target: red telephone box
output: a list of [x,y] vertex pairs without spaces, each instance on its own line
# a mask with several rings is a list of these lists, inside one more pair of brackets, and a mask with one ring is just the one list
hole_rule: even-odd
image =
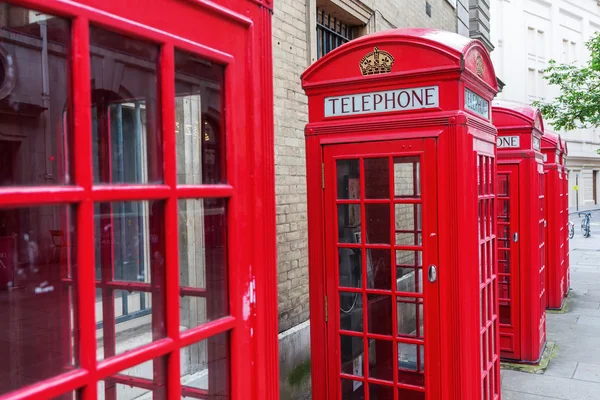
[[566,167],[566,158],[568,154],[567,141],[559,137],[560,143],[560,164],[562,168],[563,180],[562,203],[563,201],[562,210],[562,219],[563,235],[562,239],[564,244],[563,248],[564,260],[564,274],[566,283],[564,288],[565,292],[565,298],[568,294],[570,289],[570,265],[569,256],[570,252],[569,247],[568,224],[569,220],[569,194],[568,171]]
[[278,399],[277,295],[271,53],[272,0],[232,0],[222,1],[17,0],[0,3],[0,307],[0,399],[181,399]]
[[496,279],[495,206],[495,129],[490,120],[490,102],[497,90],[496,76],[488,54],[482,43],[452,33],[428,29],[398,29],[362,37],[340,47],[313,64],[302,76],[302,84],[309,98],[309,123],[306,128],[308,199],[312,385],[313,399],[426,399],[431,400],[498,399],[500,389]]
[[544,175],[543,158],[541,151],[541,141],[543,133],[543,122],[539,110],[525,104],[507,101],[495,101],[493,107],[493,120],[498,132],[497,145],[498,169],[497,182],[498,260],[500,327],[500,349],[502,358],[522,362],[533,363],[538,361],[544,349],[546,338],[546,325],[545,316],[546,302],[545,239],[546,235]]
[[542,138],[542,149],[544,160],[546,208],[547,233],[546,246],[546,277],[547,309],[559,309],[563,306],[566,282],[565,273],[565,266],[564,237],[566,228],[563,224],[563,200],[564,176],[561,163],[559,137],[551,132],[545,132]]

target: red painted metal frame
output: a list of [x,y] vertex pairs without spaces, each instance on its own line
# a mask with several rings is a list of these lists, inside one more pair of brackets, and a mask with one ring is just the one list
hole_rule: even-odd
[[[275,218],[272,81],[271,52],[271,0],[235,0],[214,2],[203,0],[156,0],[139,8],[122,1],[90,0],[14,0],[17,4],[71,20],[71,99],[74,164],[74,186],[0,187],[0,207],[19,207],[64,203],[76,204],[77,257],[79,268],[73,280],[64,283],[77,285],[76,307],[79,366],[72,371],[1,396],[1,400],[52,398],[76,390],[83,400],[97,399],[97,381],[108,379],[144,388],[156,388],[157,383],[119,375],[121,370],[166,355],[167,369],[166,388],[166,399],[179,399],[183,393],[200,399],[206,393],[191,389],[182,391],[180,380],[180,348],[225,332],[230,333],[230,395],[232,399],[277,399],[279,395],[275,239]],[[159,88],[161,109],[162,165],[164,184],[144,185],[93,186],[92,153],[89,24],[153,42],[160,46]],[[166,265],[164,281],[165,300],[163,317],[167,336],[128,352],[97,362],[96,357],[94,203],[151,199],[164,202],[162,226],[164,230]],[[177,184],[174,101],[174,52],[175,48],[196,54],[225,67],[225,133],[227,169],[227,185],[184,186]],[[180,292],[178,264],[178,221],[178,198],[216,197],[228,199],[228,248],[236,250],[228,253],[228,291],[230,315],[183,332],[179,325],[179,300]],[[125,284],[130,289],[147,290],[139,285]],[[213,34],[208,34],[197,26],[207,27]],[[114,290],[116,283],[107,282]]]
[[[311,66],[302,76],[302,84],[309,98],[309,123],[306,128],[309,243],[309,275],[311,327],[312,395],[315,400],[327,399],[331,384],[336,386],[340,371],[330,371],[328,358],[336,355],[334,345],[328,337],[336,325],[326,321],[325,303],[327,271],[334,266],[327,265],[327,254],[332,250],[326,247],[326,210],[332,204],[326,204],[322,184],[324,146],[332,144],[378,142],[385,153],[387,140],[422,139],[435,145],[425,149],[424,159],[435,158],[437,177],[437,191],[430,205],[437,211],[437,232],[429,234],[438,243],[428,248],[438,260],[439,312],[439,353],[426,356],[434,360],[434,365],[426,366],[426,380],[434,388],[439,387],[439,392],[430,392],[426,384],[426,395],[429,400],[500,399],[500,387],[496,244],[495,203],[495,152],[496,130],[490,121],[465,109],[465,91],[467,87],[490,103],[497,90],[495,74],[487,52],[481,43],[452,33],[426,29],[399,29],[361,37],[336,49]],[[439,107],[430,109],[326,118],[324,114],[324,98],[330,96],[389,90],[437,84],[439,91]],[[388,52],[397,58],[388,74],[362,76],[358,62],[375,47]],[[489,210],[485,233],[477,238],[483,223],[478,216],[478,202],[486,204]],[[478,160],[482,160],[486,167],[481,170],[487,191],[478,193]],[[481,245],[488,248],[484,262],[480,262]],[[484,266],[486,275],[481,276],[480,265]],[[326,176],[325,185],[331,184],[331,178]]]
[[[504,359],[526,363],[537,363],[541,357],[546,341],[546,322],[545,318],[546,300],[546,265],[545,261],[546,255],[545,243],[546,231],[545,221],[543,157],[541,151],[541,141],[543,133],[543,122],[539,110],[524,104],[505,101],[495,101],[492,112],[495,126],[498,130],[498,141],[507,136],[518,136],[520,140],[519,148],[497,148],[499,172],[504,165],[515,165],[518,169],[518,177],[519,197],[517,202],[520,215],[517,232],[511,232],[510,245],[512,249],[519,247],[519,255],[518,266],[512,265],[511,274],[519,274],[512,282],[519,282],[519,288],[511,293],[519,296],[518,307],[511,310],[519,320],[519,331],[520,343],[509,344],[515,327],[501,325],[501,355]],[[520,358],[514,350],[516,346],[520,347]],[[515,242],[513,234],[518,234]]]
[[545,132],[542,138],[542,149],[544,156],[544,167],[546,179],[546,197],[547,241],[547,309],[561,309],[564,303],[566,290],[565,261],[566,254],[565,249],[565,235],[567,228],[563,223],[564,186],[565,174],[562,168],[560,157],[560,137],[550,132]]
[[567,297],[570,290],[570,264],[569,257],[570,251],[568,233],[569,211],[569,196],[568,170],[566,167],[566,160],[568,153],[568,148],[566,140],[559,137],[560,151],[560,166],[559,170],[561,170],[563,175],[562,196],[562,205],[561,218],[563,230],[563,235],[562,240],[564,244],[563,248],[564,260],[563,268],[564,268],[565,283],[564,290],[565,297]]

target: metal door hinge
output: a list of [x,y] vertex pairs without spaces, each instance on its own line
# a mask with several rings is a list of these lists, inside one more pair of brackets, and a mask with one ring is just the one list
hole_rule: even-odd
[[324,163],[322,163],[322,189],[324,189],[325,185],[325,176],[324,167]]
[[326,295],[324,300],[325,312],[325,322],[328,322],[328,298]]

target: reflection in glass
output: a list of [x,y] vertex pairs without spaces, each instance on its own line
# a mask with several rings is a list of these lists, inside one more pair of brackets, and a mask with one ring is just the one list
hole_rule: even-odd
[[392,341],[382,340],[370,340],[369,345],[369,377],[387,381],[393,381],[394,359],[394,353],[393,348],[394,344]]
[[366,243],[373,244],[390,244],[390,204],[365,204],[366,232]]
[[358,376],[363,376],[364,364],[364,354],[363,339],[360,337],[340,335],[340,341],[341,367],[341,372],[351,375]]
[[214,184],[226,182],[223,103],[224,67],[192,54],[175,50],[175,124],[177,155],[177,180],[179,184]]
[[388,158],[364,158],[365,192],[365,199],[389,199],[390,195],[389,168],[389,163]]
[[397,302],[398,333],[401,336],[422,338],[423,336],[424,315],[423,310],[423,304],[416,299],[404,298],[402,300]]
[[350,159],[346,160],[337,160],[336,163],[337,191],[337,199],[360,199],[360,184],[359,161],[358,159]]
[[362,294],[353,292],[340,292],[340,329],[344,330],[360,332],[363,332]]
[[339,243],[361,243],[361,208],[360,204],[337,204],[338,214],[338,239]]
[[160,109],[157,96],[158,83],[156,69],[159,51],[157,45],[129,37],[94,26],[90,26],[90,49],[92,109],[92,132],[94,183],[162,183],[162,142],[160,134]]
[[360,288],[362,281],[362,250],[353,248],[338,248],[339,270],[339,287],[351,287]]
[[221,333],[199,342],[183,348],[180,351],[180,365],[182,392],[181,398],[201,398],[225,400],[230,399],[229,389],[230,381],[230,375],[229,371],[230,361],[229,333]]
[[394,194],[395,198],[420,197],[420,158],[416,156],[410,157],[399,157],[394,159]]
[[[96,264],[96,314],[98,349],[98,358],[106,358],[143,345],[165,336],[165,327],[161,320],[164,316],[164,272],[165,268],[164,235],[164,204],[159,201],[99,203],[95,205],[95,219],[94,223],[96,244],[95,254]],[[113,337],[115,330],[120,333]]]
[[29,208],[0,209],[0,359],[4,361],[0,369],[0,394],[47,379],[70,370],[78,364],[77,353],[77,331],[78,321],[76,309],[77,299],[77,286],[68,278],[75,275],[77,270],[74,211],[70,206],[58,205]]
[[422,255],[421,251],[416,251],[396,250],[396,291],[415,293],[422,293],[423,289],[422,266]]
[[392,300],[391,296],[369,294],[368,297],[368,333],[387,335],[392,335]]
[[182,296],[180,302],[180,316],[182,329],[192,328],[209,321],[215,320],[228,314],[227,285],[226,234],[226,211],[224,199],[188,199],[179,201],[179,271]]
[[386,386],[377,384],[369,383],[369,393],[370,399],[393,399],[395,387],[391,386]]
[[391,282],[392,278],[391,274],[392,270],[391,265],[390,249],[367,249],[367,264],[368,288],[373,289],[391,290]]
[[396,245],[422,245],[421,204],[395,204],[395,215]]
[[364,390],[365,385],[360,381],[351,380],[347,379],[341,379],[342,400],[364,400],[365,397]]
[[68,112],[71,106],[69,97],[70,21],[0,1],[0,186],[70,184],[72,180],[72,148]]
[[[167,361],[166,357],[160,357],[129,368],[98,382],[98,400],[109,399],[142,399],[146,398],[163,399],[167,399],[166,386],[166,381]],[[136,378],[134,381],[130,378]]]

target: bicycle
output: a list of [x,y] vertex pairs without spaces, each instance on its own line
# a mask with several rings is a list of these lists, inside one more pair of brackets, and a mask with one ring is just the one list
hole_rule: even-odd
[[574,236],[574,223],[572,221],[568,221],[568,235],[569,239],[572,239]]
[[585,238],[590,237],[591,233],[590,221],[591,217],[591,213],[589,212],[585,212],[581,213],[577,213],[580,218],[582,213],[584,216],[582,221],[581,226],[582,233]]

